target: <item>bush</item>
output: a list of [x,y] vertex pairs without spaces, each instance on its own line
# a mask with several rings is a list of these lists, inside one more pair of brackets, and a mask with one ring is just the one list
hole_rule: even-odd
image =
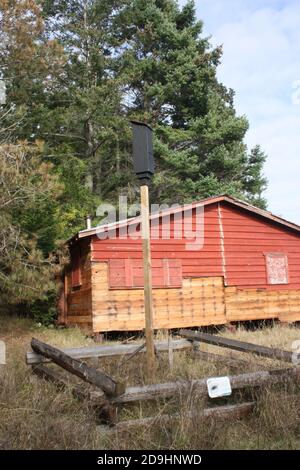
[[24,310],[27,316],[33,319],[36,323],[40,323],[45,326],[49,326],[55,322],[57,315],[57,309],[56,305],[57,301],[57,296],[56,292],[50,292],[43,298],[45,299],[40,299],[36,300],[31,303],[25,305],[23,304],[19,309],[21,314],[24,314]]

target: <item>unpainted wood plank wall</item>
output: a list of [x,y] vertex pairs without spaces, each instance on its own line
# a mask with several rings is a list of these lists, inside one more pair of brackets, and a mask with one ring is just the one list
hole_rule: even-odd
[[[204,277],[202,278],[184,278],[182,288],[163,288],[153,289],[154,325],[155,329],[186,327],[202,325],[226,324],[223,277]],[[144,297],[143,289],[110,290],[108,283],[108,262],[92,262],[92,296],[93,328],[94,332],[107,331],[125,331],[142,330],[144,326]]]
[[260,320],[267,319],[273,319],[277,318],[283,322],[291,322],[300,321],[300,290],[277,290],[237,288],[238,287],[225,287],[226,318],[228,322],[235,321]]
[[68,272],[66,277],[67,285],[67,324],[72,325],[76,325],[91,330],[92,328],[92,302],[91,279],[91,271],[90,248],[88,241],[81,241],[80,245],[81,253],[80,262],[81,284],[79,288],[72,289],[72,275],[71,271]]
[[[277,318],[285,322],[300,321],[300,290],[281,290],[273,291],[262,289],[247,289],[224,286],[223,277],[203,277],[201,278],[184,278],[182,288],[153,289],[154,323],[154,329],[202,326],[225,324],[232,321],[241,321]],[[108,284],[108,262],[92,262],[92,296],[93,332],[142,330],[144,326],[144,306],[143,289],[110,290]]]

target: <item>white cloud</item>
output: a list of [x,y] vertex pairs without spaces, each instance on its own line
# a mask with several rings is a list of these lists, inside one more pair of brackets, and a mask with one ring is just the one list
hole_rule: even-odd
[[293,85],[300,77],[300,30],[299,26],[300,10],[300,0],[196,0],[197,16],[204,21],[206,35],[212,34],[212,44],[223,44],[224,56],[218,73],[220,79],[225,85],[234,89],[236,93],[235,103],[238,113],[246,115],[250,122],[250,130],[247,136],[249,147],[259,143],[268,155],[268,161],[264,170],[269,181],[269,187],[266,193],[270,210],[300,224],[300,200],[297,195],[300,167],[300,105],[296,105],[292,97],[295,92]]

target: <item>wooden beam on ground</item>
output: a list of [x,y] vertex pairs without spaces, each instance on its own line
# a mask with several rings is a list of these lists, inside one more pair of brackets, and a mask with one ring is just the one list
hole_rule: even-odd
[[[180,381],[147,385],[134,387],[127,387],[124,394],[112,399],[112,403],[119,405],[129,403],[166,398],[171,398],[177,394],[188,393],[195,393],[199,396],[208,397],[207,386],[207,378],[202,378],[189,381]],[[300,380],[300,367],[266,371],[261,371],[237,375],[233,376],[229,376],[232,390],[248,388],[259,387],[269,384],[281,383],[290,380]]]
[[116,396],[122,394],[125,389],[125,384],[118,383],[107,374],[94,368],[88,366],[84,363],[67,355],[62,351],[38,340],[33,338],[31,342],[31,346],[34,351],[48,358],[69,372],[79,377],[83,380],[94,385],[104,391],[108,396]]
[[87,400],[92,406],[98,410],[99,416],[102,420],[109,424],[115,424],[117,416],[116,412],[116,408],[110,403],[103,392],[99,390],[95,392],[92,390],[88,390],[77,385],[71,383],[60,373],[42,364],[31,367],[33,372],[40,377],[55,384],[55,385],[61,389],[71,389],[71,392],[75,398],[82,400]]
[[[114,357],[130,355],[134,353],[144,343],[133,343],[129,344],[123,344],[107,345],[78,348],[72,348],[64,349],[61,351],[75,359],[101,358],[108,357]],[[45,357],[33,351],[31,351],[26,353],[26,363],[30,365],[42,363],[51,362],[51,359]],[[190,341],[182,339],[178,340],[174,340],[171,342],[173,351],[179,351],[192,349],[192,345]],[[159,352],[169,352],[169,345],[167,341],[155,342],[155,349]],[[141,353],[145,353],[145,347],[138,351]]]
[[190,340],[195,341],[199,341],[205,343],[211,344],[217,346],[231,349],[248,353],[253,353],[261,356],[280,360],[285,362],[292,363],[293,359],[293,353],[289,351],[282,350],[277,348],[272,348],[255,344],[244,342],[222,337],[200,332],[197,332],[189,330],[181,329],[179,332],[180,335]]
[[[204,409],[201,413],[194,410],[184,414],[184,419],[194,423],[195,420],[204,421],[208,419],[224,420],[225,419],[240,419],[248,415],[253,411],[255,405],[254,401],[240,404],[222,406]],[[182,415],[178,414],[170,415],[165,414],[161,415],[156,415],[158,416],[120,422],[119,422],[112,428],[100,428],[106,432],[110,433],[119,432],[127,432],[131,430],[136,430],[136,428],[140,426],[149,428],[153,426],[162,426],[173,425],[181,419]]]

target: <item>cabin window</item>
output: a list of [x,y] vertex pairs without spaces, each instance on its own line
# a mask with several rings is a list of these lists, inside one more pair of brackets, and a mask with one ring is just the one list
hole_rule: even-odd
[[71,258],[71,272],[72,288],[77,288],[82,285],[81,284],[81,279],[80,258],[80,251],[79,247],[77,247],[72,251]]
[[267,274],[268,284],[274,285],[281,284],[288,284],[289,280],[288,279],[288,258],[286,254],[276,253],[267,253],[266,256],[266,262]]
[[[144,286],[143,273],[143,261],[140,259],[121,259],[117,260],[110,260],[109,265],[109,282],[110,288],[141,288]],[[175,259],[164,259],[160,260],[154,259],[152,262],[152,284],[154,288],[175,287],[182,287],[182,271],[181,260]]]

